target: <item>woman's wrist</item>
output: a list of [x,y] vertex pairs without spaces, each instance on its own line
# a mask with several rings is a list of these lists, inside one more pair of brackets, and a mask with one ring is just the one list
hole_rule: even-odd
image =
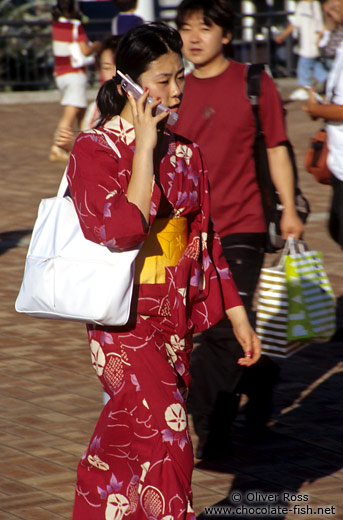
[[240,306],[233,307],[225,311],[227,316],[230,320],[233,326],[238,326],[244,324],[250,324],[245,308],[243,305],[238,305]]

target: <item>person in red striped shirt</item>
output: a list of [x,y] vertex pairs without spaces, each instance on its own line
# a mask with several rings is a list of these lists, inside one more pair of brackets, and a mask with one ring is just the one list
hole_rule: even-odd
[[[54,142],[51,148],[49,158],[52,161],[65,161],[69,159],[69,155],[68,151],[58,144],[58,140],[60,131],[67,130],[72,131],[75,121],[79,127],[87,106],[86,91],[87,79],[85,66],[81,63],[84,57],[89,56],[96,52],[100,46],[100,42],[90,43],[80,20],[80,14],[74,0],[58,0],[52,11],[53,22],[52,27],[52,43],[54,59],[54,72],[56,84],[61,94],[61,104],[63,107],[63,112],[61,118],[58,123],[54,138]],[[80,53],[80,63],[76,63],[72,58],[72,43],[78,42]]]

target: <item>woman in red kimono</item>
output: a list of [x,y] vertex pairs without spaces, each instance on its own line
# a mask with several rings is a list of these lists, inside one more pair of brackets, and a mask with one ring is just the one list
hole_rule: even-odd
[[[227,315],[243,348],[239,363],[251,366],[260,356],[260,343],[250,325],[221,250],[220,240],[213,231],[209,213],[209,194],[206,168],[198,145],[172,133],[166,125],[168,110],[157,116],[155,109],[159,102],[176,112],[181,102],[184,80],[180,37],[175,30],[163,24],[147,24],[129,31],[120,43],[116,58],[116,68],[144,87],[144,93],[136,102],[132,95],[125,96],[116,77],[103,85],[97,100],[103,119],[102,127],[81,133],[76,141],[68,167],[69,186],[84,235],[92,241],[124,250],[145,242],[136,260],[135,287],[130,320],[125,327],[87,326],[93,366],[110,399],[103,410],[89,445],[79,464],[73,520],[119,520],[123,518],[169,520],[193,519],[191,481],[193,454],[187,422],[185,399],[190,384],[189,361],[193,334],[211,326]],[[154,98],[153,103],[145,103],[148,95]]]

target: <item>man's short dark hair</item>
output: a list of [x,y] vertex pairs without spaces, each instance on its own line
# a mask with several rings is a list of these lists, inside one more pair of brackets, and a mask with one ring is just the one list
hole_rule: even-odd
[[178,7],[177,13],[175,21],[178,29],[180,29],[184,23],[186,18],[192,13],[197,12],[202,12],[205,24],[210,26],[213,23],[219,26],[223,29],[223,33],[232,33],[234,25],[234,12],[229,1],[227,0],[183,0]]

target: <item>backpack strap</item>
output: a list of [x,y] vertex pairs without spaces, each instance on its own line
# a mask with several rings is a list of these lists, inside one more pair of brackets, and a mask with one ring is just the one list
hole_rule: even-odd
[[247,75],[247,95],[250,101],[252,108],[255,120],[256,127],[256,131],[257,135],[263,132],[258,111],[259,104],[260,88],[262,71],[265,70],[265,65],[262,63],[256,63],[248,66]]
[[258,104],[258,98],[260,94],[260,89],[261,75],[263,70],[265,70],[265,65],[262,63],[256,63],[248,66],[247,77],[247,94],[252,104]]

